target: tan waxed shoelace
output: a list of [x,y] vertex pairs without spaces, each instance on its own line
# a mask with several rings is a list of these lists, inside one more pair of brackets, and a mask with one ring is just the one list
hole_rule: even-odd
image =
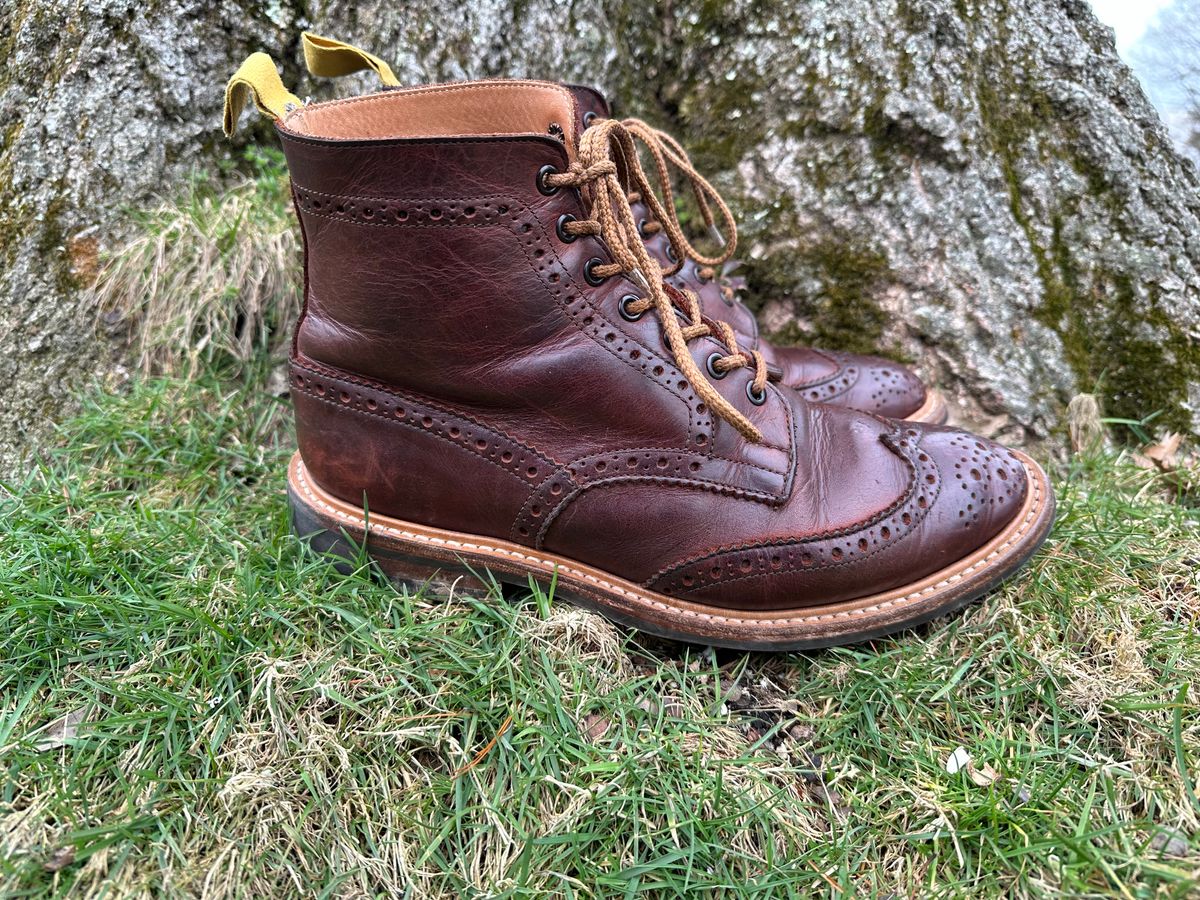
[[566,172],[544,176],[547,186],[578,188],[592,218],[566,223],[563,230],[572,235],[600,235],[617,261],[595,267],[592,271],[601,278],[625,273],[635,278],[650,295],[627,305],[628,312],[635,316],[654,308],[676,362],[696,393],[711,410],[755,443],[763,440],[760,431],[710,383],[689,352],[687,343],[696,338],[715,335],[728,350],[710,365],[720,375],[741,367],[752,366],[755,374],[750,386],[755,396],[764,397],[768,378],[767,364],[759,351],[741,351],[732,328],[726,323],[703,319],[695,293],[683,291],[687,324],[682,326],[676,314],[677,309],[660,278],[658,265],[649,254],[637,228],[628,199],[628,190],[640,191],[658,222],[671,218],[653,192],[639,160],[632,132],[618,120],[601,120],[587,129],[580,139],[578,157]]
[[[696,274],[702,282],[710,282],[718,277],[718,271],[715,266],[699,264],[696,269]],[[648,219],[639,224],[639,231],[644,237],[656,234],[663,230],[663,226],[657,221]],[[727,302],[732,303],[736,295],[735,289],[728,284],[722,283],[718,287],[722,296]],[[676,249],[672,248],[676,255],[678,260],[670,269],[663,268],[664,276],[670,276],[679,271],[683,258]],[[642,195],[637,191],[628,193],[628,201],[631,205],[642,201]],[[736,243],[736,232],[733,239]]]
[[[665,270],[668,275],[677,272],[685,259],[691,259],[701,267],[700,276],[708,281],[716,275],[716,268],[730,259],[736,250],[737,234],[736,220],[718,191],[696,170],[682,146],[670,135],[638,119],[629,118],[622,121],[625,127],[636,141],[644,146],[653,161],[663,201],[656,205],[666,213],[664,217],[650,204],[656,220],[646,223],[644,230],[652,234],[661,229],[665,231],[677,258],[673,268]],[[675,205],[671,170],[672,166],[690,186],[698,208],[709,232],[724,248],[716,255],[704,254],[686,237]],[[727,238],[716,227],[711,205],[717,206],[725,223]],[[648,192],[635,191],[629,202],[650,199]]]

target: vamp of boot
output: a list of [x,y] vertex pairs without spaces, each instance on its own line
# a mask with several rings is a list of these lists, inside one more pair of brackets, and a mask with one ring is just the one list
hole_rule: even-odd
[[395,89],[328,103],[299,104],[259,67],[234,78],[232,119],[247,89],[278,123],[305,245],[305,302],[290,367],[299,447],[287,479],[296,528],[319,548],[352,555],[359,544],[398,582],[469,585],[483,569],[516,584],[555,579],[557,595],[617,620],[664,636],[740,648],[799,649],[866,639],[937,617],[979,596],[1018,568],[1045,538],[1054,501],[1044,473],[1029,457],[961,431],[857,411],[900,413],[923,397],[919,383],[893,362],[809,351],[811,357],[756,341],[753,328],[706,314],[711,301],[674,275],[667,281],[638,224],[668,215],[639,159],[637,128],[598,116],[584,128],[579,93],[556,83],[496,80]]

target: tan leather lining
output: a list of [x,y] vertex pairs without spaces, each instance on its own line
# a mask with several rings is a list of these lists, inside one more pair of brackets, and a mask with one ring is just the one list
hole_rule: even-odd
[[574,123],[576,117],[574,97],[563,87],[547,82],[525,81],[481,81],[388,91],[301,107],[286,117],[284,127],[300,135],[340,140],[447,137],[508,134],[549,134],[553,124],[559,126],[565,134],[567,148],[572,152],[575,144]]

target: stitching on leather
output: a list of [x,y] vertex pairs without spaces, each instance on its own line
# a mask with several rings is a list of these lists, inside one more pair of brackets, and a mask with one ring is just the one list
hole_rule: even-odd
[[354,518],[330,505],[316,495],[309,484],[302,465],[296,470],[301,490],[310,501],[344,522],[365,530],[375,529],[413,542],[507,557],[527,563],[534,563],[551,572],[560,571],[643,605],[674,615],[711,622],[755,626],[767,629],[841,620],[870,615],[884,610],[917,602],[961,581],[978,569],[986,566],[1024,538],[1038,517],[1043,506],[1041,480],[1022,462],[1022,467],[1030,476],[1033,498],[1024,519],[1008,538],[988,554],[964,569],[921,590],[876,604],[830,613],[771,619],[754,619],[724,614],[697,612],[657,600],[559,562],[497,547],[432,537]]
[[475,223],[456,221],[440,221],[436,220],[409,222],[405,221],[363,221],[353,220],[337,214],[330,214],[305,210],[304,215],[322,218],[358,227],[381,227],[385,228],[426,227],[444,228],[450,227],[491,228],[506,228],[502,223],[485,221]]
[[[909,467],[911,479],[908,488],[893,504],[873,516],[869,516],[836,530],[801,539],[781,539],[770,542],[757,542],[718,548],[697,556],[665,566],[643,583],[648,586],[684,569],[700,565],[716,558],[744,552],[751,552],[775,548],[799,547],[846,537],[875,526],[899,513],[918,498],[922,490],[920,483],[920,468],[905,454],[890,446],[890,450]],[[944,480],[931,455],[928,464],[938,472],[937,484],[925,513],[932,508],[941,491]],[[893,428],[892,437],[900,433],[902,429]],[[914,442],[913,448],[914,454],[918,448]],[[825,568],[814,564],[813,568]]]
[[606,458],[641,453],[671,453],[688,456],[701,457],[755,469],[775,475],[783,476],[788,474],[786,467],[781,469],[777,469],[721,455],[712,455],[697,451],[688,450],[677,447],[640,447],[638,448],[623,448],[591,454],[573,460],[565,466],[570,467]]
[[[577,484],[574,480],[569,470],[569,466],[562,466],[554,471],[549,477],[536,486],[520,509],[509,531],[510,537],[515,543],[521,543],[520,537],[529,538],[528,530],[522,535],[519,530],[523,521],[527,518],[534,518],[531,511],[535,501],[541,496],[543,490],[562,475],[568,486]],[[532,539],[534,546],[540,548],[540,538],[533,534]]]
[[[684,588],[680,593],[684,595],[695,593],[703,589],[735,583],[757,578],[796,572],[831,571],[852,565],[856,565],[894,547],[917,532],[919,522],[910,527],[894,539],[878,546],[871,550],[828,563],[823,560],[798,569],[793,564],[768,571],[749,572],[711,580],[706,583]],[[775,548],[781,549],[804,546],[806,541],[797,541],[786,544],[778,545],[769,543],[745,548],[748,553]],[[941,491],[942,482],[939,477],[938,488],[928,505],[931,510]],[[653,579],[644,583],[648,588],[657,579]]]
[[551,525],[570,503],[592,488],[618,483],[633,482],[657,484],[693,488],[736,498],[770,502],[776,499],[774,495],[760,493],[743,488],[734,487],[717,482],[666,476],[636,475],[617,475],[583,483],[563,498],[558,505],[547,517],[537,536],[537,547],[540,548]]
[[[554,472],[559,464],[535,449],[465,414],[448,410],[422,399],[377,387],[368,382],[351,377],[344,378],[293,360],[294,367],[332,381],[342,381],[402,400],[410,407],[424,407],[443,416],[467,422],[488,434],[497,442],[506,443],[527,453],[539,461],[546,468]],[[369,416],[409,428],[466,450],[516,478],[527,488],[540,486],[541,482],[532,482],[482,454],[472,447],[427,428],[419,427],[414,423],[378,412],[342,403],[334,398],[321,396],[306,385],[298,385],[293,378],[292,387],[320,401],[331,405],[338,409]]]
[[[825,378],[813,381],[801,382],[788,386],[795,390],[802,391],[815,389],[834,381],[841,377],[851,366],[843,361],[831,360],[837,365],[837,369],[831,374]],[[849,384],[825,396],[830,397],[841,396],[854,388],[862,378],[864,374],[864,366],[855,366],[855,376]],[[822,353],[818,355],[829,357]]]
[[560,163],[566,156],[565,148],[561,142],[547,135],[529,133],[480,135],[451,137],[369,138],[350,139],[319,137],[291,131],[277,123],[276,130],[281,140],[326,149],[333,147],[342,152],[352,149],[374,150],[381,148],[445,145],[478,146],[490,144],[518,144],[529,145],[548,151],[552,150],[561,151],[553,154]]
[[415,424],[382,415],[382,414],[344,405],[331,398],[323,397],[303,387],[296,387],[300,392],[306,394],[319,402],[350,413],[373,417],[429,436],[465,450],[474,456],[494,466],[520,482],[525,488],[530,486],[529,480],[506,468],[500,463],[486,457],[466,445],[452,441],[433,431],[419,427]]
[[533,518],[531,508],[560,473],[572,490],[561,497],[542,498],[551,511],[539,527],[534,546],[540,548],[551,523],[556,519],[567,505],[590,487],[622,480],[631,482],[644,481],[696,486],[755,501],[777,502],[779,498],[775,494],[734,485],[714,478],[690,478],[685,475],[672,475],[630,470],[616,470],[615,474],[600,476],[594,472],[576,472],[577,467],[592,468],[596,463],[619,457],[672,455],[697,464],[703,459],[755,469],[768,474],[783,477],[785,484],[791,470],[777,470],[740,460],[670,447],[640,447],[606,451],[579,457],[561,468],[555,476],[544,481],[524,505],[510,532],[516,542],[522,536],[517,528],[526,517]]
[[468,196],[440,197],[389,197],[383,196],[375,197],[356,194],[335,194],[319,191],[300,184],[293,179],[293,185],[298,191],[334,200],[358,201],[369,200],[374,202],[403,203],[418,205],[425,205],[433,203],[461,203],[469,205],[478,205],[490,202],[507,203],[511,205],[519,205],[519,203],[504,195],[492,195],[480,197]]

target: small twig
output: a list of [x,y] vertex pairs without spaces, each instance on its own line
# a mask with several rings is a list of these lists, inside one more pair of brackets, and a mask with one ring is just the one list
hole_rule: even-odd
[[469,763],[454,772],[453,777],[457,778],[477,766],[492,749],[508,729],[513,721],[513,715],[510,713],[502,724],[499,730],[493,737],[475,756]]
[[808,860],[810,866],[839,896],[843,892],[841,887],[827,875],[821,871],[817,864],[812,860]]

